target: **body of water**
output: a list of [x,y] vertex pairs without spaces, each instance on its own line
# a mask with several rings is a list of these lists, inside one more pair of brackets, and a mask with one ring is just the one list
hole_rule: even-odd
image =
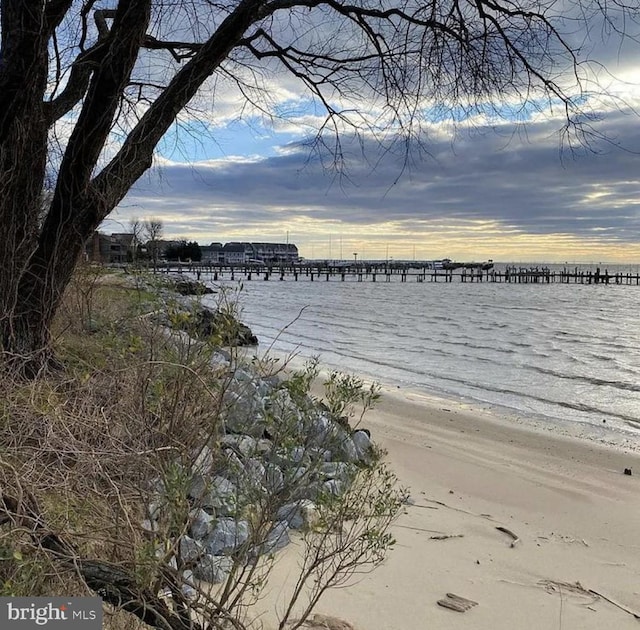
[[622,444],[640,443],[640,287],[611,285],[510,285],[494,283],[439,283],[348,281],[257,281],[226,284],[229,289],[237,291],[243,319],[259,338],[261,351],[271,346],[275,351],[320,357],[323,366],[353,372],[387,384],[507,410],[510,415],[562,426],[580,426],[581,432],[601,438],[605,434]]

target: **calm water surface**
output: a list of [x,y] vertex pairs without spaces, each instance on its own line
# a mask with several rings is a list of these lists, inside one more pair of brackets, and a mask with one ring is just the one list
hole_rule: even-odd
[[[640,321],[638,317],[640,287],[608,285],[509,285],[494,283],[341,282],[336,279],[329,281],[246,281],[238,293],[244,320],[259,338],[262,350],[271,345],[279,352],[297,352],[303,356],[319,355],[323,365],[357,373],[393,385],[504,408],[516,415],[557,424],[579,424],[596,438],[604,433],[617,436],[620,443],[640,443]],[[227,283],[230,288],[238,288],[238,283]]]

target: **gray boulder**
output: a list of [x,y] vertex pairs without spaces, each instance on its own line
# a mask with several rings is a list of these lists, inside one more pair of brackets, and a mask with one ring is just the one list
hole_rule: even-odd
[[181,591],[184,597],[189,600],[194,600],[197,596],[197,592],[195,588],[195,584],[193,571],[189,570],[185,570],[182,574],[182,578]]
[[[225,453],[226,464],[219,473],[234,484],[237,489],[236,505],[236,509],[261,501],[268,492],[265,486],[266,469],[260,460],[256,458],[241,459],[235,452],[227,449]],[[232,516],[234,514],[226,512],[226,515]]]
[[309,420],[306,427],[307,437],[307,445],[314,446],[320,448],[327,448],[329,444],[332,433],[332,422],[323,414],[318,414],[312,416]]
[[234,377],[236,381],[243,383],[255,383],[258,379],[257,375],[248,368],[240,367],[236,367],[234,373]]
[[215,510],[217,514],[225,516],[230,515],[235,513],[237,508],[237,500],[238,492],[236,487],[231,481],[220,476],[215,476],[206,484],[203,494],[199,499],[203,508]]
[[260,378],[255,381],[256,390],[259,396],[264,399],[271,395],[275,387],[274,383],[269,380],[264,378]]
[[180,558],[183,564],[185,563],[189,564],[194,562],[205,553],[202,544],[196,540],[187,536],[181,536],[178,547]]
[[227,448],[222,451],[224,458],[224,463],[220,471],[220,475],[231,481],[237,485],[237,481],[245,476],[245,464],[235,451],[230,448]]
[[263,438],[258,440],[257,447],[257,453],[261,455],[266,455],[272,452],[273,448],[273,442],[268,439]]
[[250,457],[256,454],[258,447],[258,443],[256,439],[247,435],[226,435],[221,438],[221,445],[230,448],[245,457]]
[[265,399],[265,408],[273,422],[273,430],[277,433],[283,431],[289,436],[301,437],[303,434],[303,428],[302,415],[300,410],[291,398],[289,392],[285,389],[281,389],[274,390],[271,395]]
[[320,467],[320,471],[325,478],[330,479],[336,479],[347,482],[351,480],[354,474],[354,466],[346,462],[339,461],[341,462],[329,462],[323,463]]
[[322,462],[329,462],[332,458],[332,454],[330,450],[325,448],[315,447],[308,447],[307,452],[312,463],[314,465],[318,464]]
[[190,498],[198,500],[202,498],[206,491],[207,487],[207,477],[203,475],[198,473],[193,475],[190,482],[188,491],[188,495]]
[[244,520],[237,520],[233,518],[219,518],[214,528],[204,541],[204,545],[207,552],[213,555],[229,554],[244,544],[249,539],[250,531],[248,522]]
[[200,560],[193,569],[193,573],[197,578],[213,584],[224,582],[233,567],[233,561],[230,557],[205,554]]
[[256,393],[248,392],[238,393],[234,391],[230,390],[225,393],[225,400],[224,419],[226,430],[231,433],[241,434],[259,438],[263,436],[266,426],[266,421],[264,415],[264,407],[262,399],[258,397]]
[[347,481],[339,479],[330,479],[325,481],[323,485],[323,490],[329,494],[336,496],[341,496],[348,489],[349,485]]
[[159,531],[159,527],[157,521],[152,519],[144,519],[141,523],[142,529],[148,532],[155,532]]
[[191,523],[189,529],[191,536],[197,540],[201,540],[207,537],[214,527],[215,518],[209,514],[204,510],[199,508],[191,511],[190,514]]
[[165,278],[172,286],[172,287],[179,295],[186,296],[211,294],[215,292],[212,289],[204,284],[204,283],[181,276],[170,275]]
[[306,483],[309,479],[310,475],[310,469],[304,466],[297,465],[289,468],[285,467],[283,472],[284,476],[285,486],[295,486]]
[[214,464],[214,456],[209,446],[205,444],[197,453],[194,461],[191,468],[193,474],[207,475],[210,474]]
[[336,460],[344,461],[352,463],[359,461],[359,456],[354,442],[352,438],[342,427],[334,426],[334,433],[331,439],[331,449]]
[[290,543],[289,530],[289,525],[285,522],[276,522],[273,528],[270,532],[265,543],[268,549],[267,553],[269,553],[280,549],[286,546]]
[[368,432],[363,430],[356,430],[352,435],[352,439],[355,446],[359,461],[368,464],[373,461],[374,455],[373,443]]
[[266,475],[266,469],[263,463],[258,458],[249,458],[245,464],[244,468],[247,480],[252,486],[261,486],[265,483]]
[[254,557],[270,554],[286,546],[290,543],[289,528],[287,522],[279,521],[274,523],[272,528],[267,535],[265,541],[253,549],[251,555]]
[[230,356],[228,352],[222,349],[218,349],[217,351],[213,352],[210,361],[210,365],[214,368],[227,369],[230,365],[231,360]]
[[284,475],[280,467],[273,463],[265,463],[265,469],[264,486],[269,492],[276,493],[281,491],[285,487]]
[[318,520],[318,514],[315,504],[309,500],[303,499],[284,505],[278,509],[276,516],[277,521],[286,522],[291,529],[310,529],[315,526]]
[[162,511],[164,507],[164,501],[162,497],[156,495],[153,499],[149,501],[148,506],[148,514],[151,520],[157,520],[160,518]]
[[249,327],[239,321],[233,314],[219,310],[214,311],[202,306],[196,307],[190,322],[189,333],[201,338],[216,337],[222,346],[249,346],[258,345],[258,340]]
[[302,446],[291,446],[293,447],[286,448],[282,447],[275,450],[271,455],[271,460],[282,467],[290,467],[293,465],[299,465],[304,461],[308,462],[310,458],[307,453],[307,449]]
[[324,484],[320,479],[311,479],[306,481],[303,483],[299,483],[290,488],[288,494],[290,501],[297,501],[305,499],[312,501],[316,501],[319,495],[324,491],[325,491]]

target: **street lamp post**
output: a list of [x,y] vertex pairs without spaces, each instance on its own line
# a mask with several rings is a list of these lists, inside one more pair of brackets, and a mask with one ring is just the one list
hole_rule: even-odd
[[357,263],[357,259],[358,253],[356,252],[353,253],[354,257],[354,263]]

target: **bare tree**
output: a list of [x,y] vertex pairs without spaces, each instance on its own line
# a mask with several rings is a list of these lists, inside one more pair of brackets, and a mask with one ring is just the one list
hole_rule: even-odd
[[[286,73],[306,89],[316,107],[326,114],[316,137],[321,144],[332,138],[336,165],[341,159],[339,133],[346,129],[378,136],[384,128],[397,137],[419,138],[424,114],[446,107],[485,111],[495,103],[518,101],[524,109],[552,102],[562,106],[568,126],[581,100],[581,62],[572,46],[579,23],[601,9],[615,30],[616,10],[624,20],[628,11],[620,1],[603,5],[587,0],[566,19],[567,4],[543,0],[358,0],[352,4],[334,0],[191,0],[171,3],[154,0],[0,0],[1,38],[0,63],[0,231],[4,237],[0,255],[0,343],[5,356],[34,370],[47,364],[50,325],[86,240],[151,165],[156,145],[185,108],[195,106],[199,92],[232,85],[248,107],[271,116],[266,86],[273,75]],[[38,221],[45,178],[54,172],[55,188],[42,226]]]
[[159,254],[159,244],[158,242],[162,237],[164,229],[164,225],[162,221],[156,218],[151,218],[144,221],[143,232],[147,240],[147,245],[151,259],[153,263],[154,271],[156,270]]
[[133,217],[129,222],[129,226],[132,237],[132,260],[135,264],[137,262],[142,244],[143,234],[143,222],[137,217]]

